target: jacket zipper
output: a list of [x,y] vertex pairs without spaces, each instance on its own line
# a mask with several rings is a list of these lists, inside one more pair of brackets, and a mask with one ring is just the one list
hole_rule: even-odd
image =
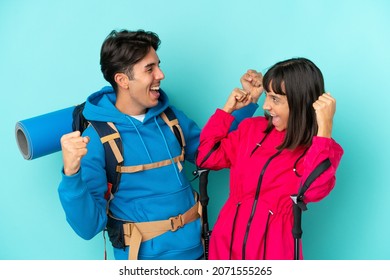
[[242,247],[242,259],[245,260],[246,247],[250,229],[251,225],[256,209],[259,197],[262,181],[265,171],[271,161],[276,157],[283,151],[281,150],[280,150],[269,158],[265,164],[260,174],[257,187],[254,201],[252,206],[252,210],[249,218],[248,221]]
[[229,260],[233,259],[232,258],[232,251],[234,236],[236,221],[240,205],[241,205],[241,202],[238,202],[236,206],[236,210],[233,222],[233,226],[231,234],[230,248],[229,253]]
[[267,259],[266,258],[266,247],[267,241],[268,229],[269,221],[272,214],[273,216],[273,213],[270,209],[269,212],[267,219],[266,227],[264,233],[264,245],[263,256],[263,260]]

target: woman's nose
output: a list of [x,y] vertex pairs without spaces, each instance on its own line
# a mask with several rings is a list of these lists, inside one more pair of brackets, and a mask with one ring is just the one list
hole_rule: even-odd
[[262,106],[263,110],[270,110],[270,106],[268,101],[266,100],[268,99],[265,99],[263,104],[263,108]]

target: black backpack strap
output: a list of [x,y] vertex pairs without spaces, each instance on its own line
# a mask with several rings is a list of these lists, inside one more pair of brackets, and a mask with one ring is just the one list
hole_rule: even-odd
[[114,194],[117,192],[121,176],[120,167],[123,166],[124,161],[123,156],[123,147],[119,132],[113,123],[109,122],[90,121],[90,123],[94,128],[98,134],[104,147],[105,153],[106,172],[108,188],[104,198],[107,200],[106,208],[107,218],[107,222],[105,230],[103,231],[104,245],[104,258],[107,259],[105,231],[107,231],[108,235],[113,247],[120,248],[125,248],[124,240],[122,222],[113,218],[109,214],[109,203],[114,198]]
[[304,200],[304,195],[307,190],[314,181],[318,177],[332,165],[328,157],[320,163],[312,172],[307,178],[303,184],[300,188],[297,195],[292,195],[291,197],[293,201],[293,209],[294,222],[292,232],[294,239],[294,259],[299,261],[300,255],[299,246],[299,242],[302,236],[302,229],[301,225],[302,215],[302,211],[308,210]]
[[331,166],[331,162],[330,162],[329,158],[327,158],[321,162],[312,172],[307,178],[306,180],[300,188],[297,195],[295,197],[297,198],[293,201],[304,211],[307,210],[306,204],[303,201],[304,195],[307,190],[314,181],[317,178],[326,170]]
[[124,161],[123,158],[123,148],[121,139],[119,134],[114,124],[110,122],[89,121],[97,132],[100,138],[104,148],[105,152],[106,171],[108,186],[108,191],[106,194],[106,198],[108,201],[112,199],[118,188],[120,180],[121,173],[116,171],[118,166],[122,166]]
[[[200,195],[199,199],[202,209],[202,237],[204,246],[204,259],[208,260],[209,250],[209,243],[210,237],[212,232],[209,227],[208,216],[208,208],[209,198],[207,190],[208,184],[208,180],[209,170],[201,167],[203,164],[210,156],[220,146],[221,142],[217,142],[208,153],[202,161],[201,164],[196,166],[196,170],[193,172],[194,178],[190,181],[192,181],[199,177],[199,191]],[[198,150],[195,155],[196,159],[198,156]]]
[[161,115],[162,118],[167,124],[169,126],[176,137],[182,149],[183,148],[185,147],[185,142],[184,135],[180,126],[177,118],[174,112],[171,107],[167,107]]
[[80,131],[81,133],[87,128],[89,124],[87,120],[85,118],[83,114],[83,111],[85,106],[85,102],[84,101],[83,103],[76,105],[73,111],[72,116],[72,130],[75,131]]

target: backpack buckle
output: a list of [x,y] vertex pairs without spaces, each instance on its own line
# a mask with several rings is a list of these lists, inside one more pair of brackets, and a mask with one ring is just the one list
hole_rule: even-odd
[[179,215],[178,216],[169,218],[171,225],[171,231],[175,231],[184,226],[183,221],[182,216],[181,214]]

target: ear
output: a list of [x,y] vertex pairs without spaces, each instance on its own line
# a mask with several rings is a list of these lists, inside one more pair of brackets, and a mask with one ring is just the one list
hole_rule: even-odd
[[127,75],[123,73],[116,73],[114,77],[115,82],[117,83],[118,87],[125,89],[129,89],[129,79]]

